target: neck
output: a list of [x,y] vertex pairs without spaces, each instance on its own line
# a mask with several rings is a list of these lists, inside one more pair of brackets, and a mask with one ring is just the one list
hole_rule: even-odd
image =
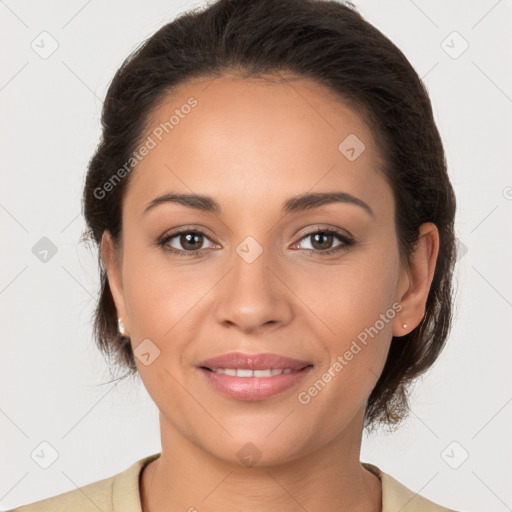
[[333,510],[381,512],[381,481],[362,466],[359,459],[361,440],[361,429],[355,439],[353,433],[346,430],[329,443],[301,457],[285,463],[248,467],[222,460],[197,447],[165,421],[161,416],[162,449],[160,457],[145,467],[141,479],[141,498],[143,512],[161,512],[206,510],[216,512],[244,511],[289,512],[302,511],[315,512]]

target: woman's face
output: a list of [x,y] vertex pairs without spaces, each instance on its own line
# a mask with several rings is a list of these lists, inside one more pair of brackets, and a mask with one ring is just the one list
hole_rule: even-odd
[[[274,82],[225,78],[193,81],[165,100],[153,114],[143,141],[148,149],[134,170],[123,203],[122,255],[118,266],[108,263],[109,279],[118,311],[130,335],[141,379],[160,411],[162,433],[185,438],[194,445],[223,460],[241,463],[258,459],[260,464],[293,460],[348,435],[351,440],[360,436],[366,401],[383,368],[392,337],[405,334],[401,326],[405,320],[399,304],[410,284],[407,272],[400,265],[394,221],[393,192],[381,174],[378,150],[371,132],[358,115],[313,81]],[[260,370],[277,367],[281,375],[245,372],[211,372],[222,368],[241,369],[245,361],[203,364],[207,359],[235,352],[251,355],[269,353],[301,361],[296,367],[288,362],[263,360]],[[192,205],[157,199],[172,194],[209,196]],[[311,194],[339,194],[327,201],[306,197]],[[103,245],[103,258],[108,262],[109,237]],[[281,373],[287,365],[295,371]]]

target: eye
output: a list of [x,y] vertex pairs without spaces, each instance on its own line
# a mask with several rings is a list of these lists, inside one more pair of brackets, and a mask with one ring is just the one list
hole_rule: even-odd
[[205,250],[204,243],[208,241],[215,245],[205,233],[199,230],[193,229],[187,229],[165,236],[160,240],[158,241],[158,245],[164,248],[164,250],[180,255],[186,256],[195,255]]
[[[207,234],[200,230],[196,229],[182,229],[182,230],[168,235],[164,235],[157,243],[157,245],[167,251],[180,256],[198,256],[209,249],[216,249],[218,246]],[[291,248],[304,250],[309,253],[313,252],[322,256],[340,252],[346,249],[355,243],[353,239],[337,230],[330,228],[316,228],[318,229],[301,237],[300,241],[310,239],[310,247],[300,247],[301,243],[296,244]],[[204,247],[205,242],[209,242],[211,247]],[[336,240],[340,242],[336,245],[332,245]]]
[[[316,231],[308,233],[301,238],[301,240],[311,240],[310,247],[306,247],[305,250],[312,251],[323,254],[331,254],[345,249],[349,246],[353,245],[354,241],[349,237],[334,229],[328,228],[318,228]],[[304,247],[297,247],[301,244],[299,243],[294,245],[294,248],[304,249]],[[336,245],[332,245],[336,239],[340,242]]]

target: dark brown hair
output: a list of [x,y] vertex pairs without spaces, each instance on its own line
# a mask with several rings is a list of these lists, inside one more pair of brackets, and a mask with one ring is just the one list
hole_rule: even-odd
[[[397,424],[408,412],[407,386],[432,365],[443,348],[451,326],[452,310],[452,277],[455,260],[455,238],[454,231],[455,197],[447,172],[443,147],[433,116],[431,104],[425,87],[405,56],[387,37],[361,17],[352,4],[318,0],[217,0],[204,7],[186,12],[161,28],[130,55],[115,74],[106,96],[102,113],[103,136],[89,164],[83,195],[83,209],[88,228],[84,236],[99,245],[104,231],[108,229],[118,247],[122,225],[122,201],[131,173],[106,193],[98,193],[130,158],[146,129],[150,114],[166,96],[192,78],[223,75],[234,71],[244,78],[257,77],[264,73],[279,76],[282,71],[310,79],[326,86],[342,101],[354,107],[369,125],[378,143],[385,164],[383,171],[395,197],[395,221],[401,260],[406,263],[417,242],[420,224],[434,222],[440,232],[440,249],[424,317],[415,329],[400,339],[393,339],[385,367],[368,400],[365,422],[367,428],[380,423]],[[98,254],[101,276],[101,292],[94,318],[95,339],[101,350],[120,368],[128,368],[127,376],[137,372],[129,339],[120,337],[117,330],[117,314],[106,274]]]

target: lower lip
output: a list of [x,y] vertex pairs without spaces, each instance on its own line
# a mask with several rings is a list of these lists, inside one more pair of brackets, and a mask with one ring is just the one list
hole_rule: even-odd
[[313,367],[307,367],[299,371],[267,377],[239,377],[216,373],[203,368],[199,368],[201,372],[207,379],[210,384],[218,391],[232,398],[240,400],[255,401],[262,400],[276,395],[288,389],[302,381]]

